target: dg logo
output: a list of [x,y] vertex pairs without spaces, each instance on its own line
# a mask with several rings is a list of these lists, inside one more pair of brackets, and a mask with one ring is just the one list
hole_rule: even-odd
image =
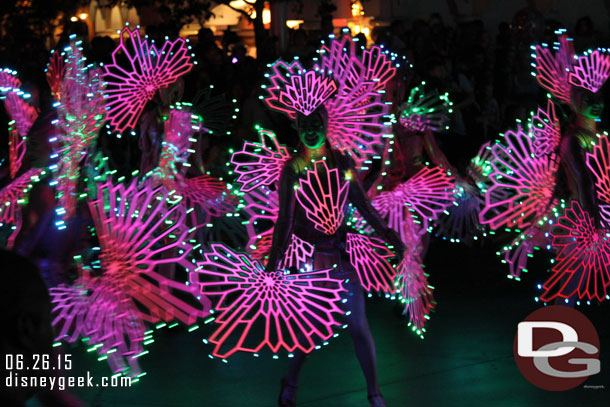
[[600,372],[599,352],[600,348],[598,335],[595,328],[588,318],[578,311],[569,307],[552,305],[539,309],[530,314],[524,321],[518,324],[518,329],[514,341],[514,354],[516,363],[523,376],[533,384],[538,387],[546,390],[557,391],[569,390],[582,384],[587,378]]

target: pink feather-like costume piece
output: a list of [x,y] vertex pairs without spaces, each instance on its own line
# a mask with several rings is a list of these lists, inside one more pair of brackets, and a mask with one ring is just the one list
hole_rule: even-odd
[[610,54],[596,50],[579,57],[574,64],[569,75],[569,83],[574,86],[580,87],[588,90],[594,93],[598,92],[610,76]]
[[572,201],[571,207],[566,209],[564,215],[559,218],[558,224],[554,226],[551,232],[553,239],[552,246],[558,250],[552,276],[543,285],[544,292],[540,298],[544,301],[549,302],[556,298],[569,298],[575,295],[580,299],[604,301],[606,297],[610,283],[610,251],[609,232],[594,224],[593,218],[581,208],[577,201]]
[[16,72],[9,69],[2,69],[0,72],[0,95],[4,101],[4,105],[8,114],[12,121],[9,127],[9,148],[10,174],[11,178],[15,178],[20,168],[26,152],[26,138],[29,131],[38,116],[38,111],[26,101],[24,92],[20,89],[21,85],[21,81],[17,78]]
[[536,77],[540,85],[546,89],[561,102],[566,104],[570,103],[570,84],[569,79],[570,73],[574,59],[574,52],[572,40],[565,35],[560,35],[557,43],[553,45],[554,51],[549,47],[544,45],[537,45],[535,48],[535,61]]
[[62,285],[50,289],[51,300],[54,316],[53,325],[58,333],[56,340],[62,340],[72,343],[81,338],[88,338],[87,342],[88,346],[94,346],[99,356],[105,355],[110,368],[113,373],[121,373],[128,376],[137,376],[141,371],[137,358],[144,350],[143,344],[146,328],[137,308],[127,295],[116,288],[111,280],[100,277],[89,277],[89,272],[81,272],[81,276],[70,286]]
[[493,158],[490,160],[493,171],[490,175],[491,185],[485,195],[485,207],[480,214],[480,223],[489,225],[493,230],[503,226],[523,229],[538,222],[540,218],[547,214],[553,203],[553,193],[555,186],[558,167],[558,161],[554,154],[539,156],[534,155],[534,139],[519,128],[516,132],[510,131],[505,133],[504,145],[499,143],[492,147]]
[[240,190],[245,193],[249,192],[263,185],[270,185],[274,184],[278,181],[282,169],[285,163],[290,157],[287,148],[279,144],[276,136],[272,131],[261,129],[259,131],[260,142],[245,142],[241,150],[232,154],[231,162],[235,167],[235,171],[239,176],[236,181],[242,184]]
[[187,242],[186,209],[180,205],[170,204],[169,194],[160,187],[153,188],[149,181],[139,184],[137,178],[127,186],[121,184],[113,185],[109,182],[98,185],[97,199],[88,202],[99,243],[99,265],[94,269],[81,267],[79,277],[71,287],[63,285],[50,290],[56,316],[53,323],[59,331],[58,340],[74,341],[77,337],[86,335],[92,344],[99,344],[98,353],[105,354],[116,348],[116,355],[109,356],[109,363],[114,371],[123,371],[130,365],[130,375],[138,374],[138,368],[133,358],[142,352],[142,341],[147,323],[169,322],[176,320],[188,325],[195,323],[198,319],[209,315],[211,304],[207,298],[198,293],[197,287],[167,277],[158,270],[163,264],[176,264],[189,271],[196,267],[189,259],[193,246]]
[[[388,226],[400,234],[403,241],[407,244],[409,237],[409,230],[416,226],[419,234],[426,233],[431,221],[436,219],[455,201],[453,196],[455,188],[454,178],[450,176],[441,167],[424,167],[408,180],[391,191],[383,192],[373,200],[373,205],[388,222]],[[416,218],[417,226],[413,223],[412,218]]]
[[42,169],[30,169],[15,179],[9,184],[0,190],[0,224],[5,225],[12,225],[13,229],[8,239],[7,248],[12,249],[16,238],[21,229],[23,219],[22,217],[21,202],[25,197],[31,186],[37,179],[38,176],[42,173]]
[[387,117],[389,113],[389,106],[382,101],[382,93],[385,87],[396,71],[387,54],[377,47],[366,50],[359,56],[356,52],[355,44],[350,37],[345,36],[340,40],[333,40],[329,46],[321,48],[321,63],[312,71],[306,71],[297,60],[289,64],[279,59],[271,68],[271,73],[267,75],[270,85],[266,86],[267,94],[265,100],[268,106],[287,115],[292,119],[296,118],[298,112],[308,116],[318,105],[323,104],[328,114],[327,138],[333,147],[353,158],[358,169],[362,167],[377,151],[383,144],[383,138],[388,135]]
[[[137,29],[132,31],[127,26],[121,31],[119,45],[112,54],[113,63],[104,65],[105,73],[103,77],[107,83],[106,94],[106,103],[107,115],[115,129],[119,132],[135,127],[145,106],[154,96],[158,89],[164,88],[176,81],[180,76],[190,71],[193,66],[187,45],[183,39],[179,38],[173,41],[166,41],[160,51],[146,39],[142,39]],[[128,64],[121,64],[121,58],[127,58]]]
[[559,145],[561,137],[561,130],[559,122],[555,112],[555,107],[550,98],[547,102],[547,107],[546,111],[540,108],[538,109],[537,114],[532,117],[530,130],[534,138],[534,151],[537,157],[555,153],[556,150]]
[[220,312],[215,321],[219,326],[209,339],[214,345],[213,355],[224,359],[239,351],[258,353],[264,348],[268,348],[275,353],[282,349],[292,352],[298,349],[307,353],[312,352],[318,342],[328,340],[333,334],[333,328],[340,325],[334,317],[344,313],[339,309],[340,294],[343,290],[341,282],[330,277],[328,270],[285,275],[282,271],[266,272],[259,262],[251,259],[245,254],[235,252],[220,244],[213,244],[210,251],[204,253],[205,259],[198,263],[197,272],[191,274],[192,282],[200,287],[202,294],[217,298],[215,310]]
[[592,172],[595,180],[595,188],[601,217],[607,226],[610,226],[610,143],[606,134],[600,137],[597,145],[593,147],[593,153],[586,153],[586,161],[588,169]]
[[409,315],[410,323],[414,325],[415,329],[421,333],[431,312],[435,308],[435,303],[431,287],[428,283],[427,277],[421,264],[421,260],[418,255],[408,250],[404,254],[402,260],[397,268],[396,286],[400,299],[405,305],[404,313]]
[[337,231],[344,219],[344,213],[343,209],[346,202],[349,189],[349,181],[341,182],[339,171],[337,168],[329,169],[325,161],[315,161],[313,170],[308,170],[305,179],[300,179],[296,195],[297,200],[305,210],[307,218],[314,223],[314,228],[328,235],[333,235]]

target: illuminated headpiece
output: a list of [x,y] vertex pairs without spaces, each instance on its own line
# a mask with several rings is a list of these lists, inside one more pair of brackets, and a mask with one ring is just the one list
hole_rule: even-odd
[[551,49],[547,44],[532,46],[534,50],[536,77],[540,85],[549,91],[551,94],[564,103],[570,103],[570,91],[569,74],[574,58],[574,51],[572,41],[563,31],[558,31],[559,36],[557,42],[553,44],[552,49],[556,51],[552,53]]
[[[323,76],[321,73],[314,71],[306,71],[297,60],[289,65],[282,61],[278,61],[273,68],[275,75],[272,76],[273,87],[268,88],[270,95],[267,100],[268,105],[274,109],[282,111],[292,118],[296,118],[296,111],[307,116],[317,109],[321,105],[336,91],[337,87],[335,83],[331,78]],[[283,76],[279,74],[282,70],[286,72]]]
[[594,51],[586,53],[578,58],[573,67],[569,75],[569,84],[584,88],[594,93],[598,92],[610,75],[610,55],[602,52],[599,49]]
[[564,103],[571,103],[570,92],[572,86],[583,88],[595,93],[601,88],[610,75],[610,55],[601,49],[590,51],[579,57],[575,56],[571,38],[564,34],[565,30],[558,30],[558,41],[552,45],[553,52],[547,44],[533,46],[535,62],[535,74],[539,84],[550,92],[555,98]]
[[357,55],[354,41],[347,36],[339,40],[333,40],[328,47],[324,46],[320,51],[320,61],[313,71],[306,71],[297,60],[289,64],[280,60],[271,67],[271,72],[266,75],[271,85],[262,87],[267,89],[266,103],[271,108],[282,112],[292,119],[296,119],[296,113],[309,114],[322,104],[328,113],[327,138],[333,147],[352,156],[358,168],[373,155],[377,153],[378,146],[382,146],[388,127],[383,119],[389,114],[389,106],[382,101],[382,94],[387,83],[393,76],[396,70],[387,54],[377,47],[362,51],[362,55]]
[[[117,131],[121,132],[128,128],[134,128],[145,106],[154,96],[158,89],[166,87],[177,80],[180,76],[190,71],[193,66],[185,40],[179,38],[174,41],[166,41],[160,51],[154,44],[149,44],[147,38],[142,39],[137,29],[131,31],[126,27],[121,31],[119,45],[112,54],[113,63],[104,66],[105,72],[103,79],[107,82],[106,95],[106,106],[108,118]],[[129,62],[126,70],[121,62],[124,56]]]

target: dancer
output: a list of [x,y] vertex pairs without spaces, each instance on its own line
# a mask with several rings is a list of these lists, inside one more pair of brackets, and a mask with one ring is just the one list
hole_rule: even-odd
[[[377,378],[375,348],[365,315],[363,290],[396,294],[396,270],[387,260],[394,255],[382,241],[350,232],[350,226],[355,226],[346,212],[350,202],[364,221],[400,254],[405,249],[398,233],[388,226],[370,203],[356,170],[367,170],[372,158],[383,145],[389,128],[383,119],[389,112],[388,106],[382,102],[382,91],[396,72],[389,56],[376,47],[358,53],[350,37],[332,41],[321,49],[321,58],[319,68],[307,72],[297,60],[289,64],[280,60],[272,66],[265,100],[269,107],[284,113],[295,122],[301,143],[295,156],[290,157],[271,132],[261,131],[261,143],[246,143],[242,151],[234,154],[232,159],[243,193],[252,194],[251,221],[267,219],[275,223],[271,245],[260,237],[270,235],[268,231],[251,236],[253,253],[263,260],[268,252],[266,274],[273,275],[277,269],[330,270],[330,278],[345,280],[342,307],[347,316],[348,328],[354,341],[357,355],[366,379],[371,406],[385,406]],[[294,406],[299,373],[310,349],[299,346],[295,351],[289,371],[283,379],[278,402],[280,406]],[[306,338],[312,335],[301,328],[301,337]],[[266,201],[254,197],[259,195],[266,196]],[[223,314],[222,321],[233,319]]]
[[[605,50],[590,51],[576,58],[569,38],[560,29],[558,43],[553,46],[555,53],[547,46],[535,46],[537,81],[553,95],[545,110],[541,109],[532,117],[527,133],[519,126],[517,130],[505,132],[503,141],[492,146],[490,164],[493,171],[488,175],[492,185],[487,189],[484,208],[479,219],[494,229],[501,227],[513,228],[519,235],[502,250],[510,267],[510,277],[519,280],[521,271],[527,271],[527,260],[538,246],[556,251],[551,277],[537,287],[543,292],[534,300],[549,303],[554,301],[569,306],[580,305],[580,301],[603,300],[608,298],[607,289],[610,285],[610,276],[604,259],[609,249],[606,239],[608,221],[606,211],[608,200],[607,180],[610,172],[607,163],[610,159],[607,147],[607,136],[596,134],[596,123],[603,109],[600,90],[610,75],[610,57]],[[562,129],[553,100],[571,106],[573,114],[568,125]],[[559,197],[571,198],[571,203],[565,204]]]
[[[337,269],[330,275],[335,278],[349,279],[343,286],[348,290],[345,295],[344,311],[350,312],[347,318],[349,331],[354,342],[355,350],[367,382],[368,398],[372,406],[385,406],[378,384],[374,341],[366,319],[364,301],[364,292],[359,282],[357,274],[345,250],[346,238],[349,228],[344,222],[337,224],[334,232],[330,234],[320,231],[310,219],[306,208],[299,204],[294,186],[311,169],[319,175],[337,169],[341,175],[341,183],[347,181],[347,198],[338,212],[343,212],[348,201],[352,203],[375,230],[400,253],[405,249],[397,233],[388,227],[370,203],[355,172],[353,164],[349,157],[332,148],[326,136],[327,125],[327,113],[322,105],[317,110],[308,116],[300,113],[297,117],[297,127],[301,143],[299,153],[284,164],[279,183],[279,216],[274,230],[273,241],[267,265],[268,272],[277,269],[283,254],[286,250],[292,234],[314,245],[313,262],[313,269],[327,269],[337,263]],[[296,390],[300,371],[306,358],[306,354],[298,350],[291,361],[289,371],[282,380],[278,406],[294,406],[296,402]]]
[[[357,170],[368,171],[383,147],[390,145],[389,108],[382,98],[387,85],[395,74],[394,57],[375,47],[357,52],[352,38],[345,36],[321,47],[319,65],[308,71],[297,61],[289,63],[280,60],[271,66],[265,101],[270,108],[282,112],[295,122],[301,143],[296,155],[291,157],[286,148],[278,144],[272,131],[260,130],[261,143],[246,142],[242,151],[234,153],[232,159],[245,200],[251,255],[262,262],[267,261],[265,283],[282,270],[298,270],[299,274],[284,274],[284,279],[301,278],[311,270],[330,270],[330,278],[345,280],[343,288],[347,290],[341,305],[348,318],[348,328],[354,340],[357,355],[366,379],[371,406],[385,406],[377,379],[374,344],[365,315],[363,290],[380,292],[403,302],[414,330],[420,336],[433,304],[430,290],[416,252],[406,248],[405,242],[413,239],[404,235],[406,223],[415,221],[404,211],[408,205],[416,214],[426,231],[429,220],[445,209],[444,205],[435,203],[440,195],[451,204],[452,185],[440,169],[423,168],[418,174],[391,191],[380,194],[373,208]],[[201,272],[225,280],[216,284],[224,291],[219,302],[223,313],[216,321],[223,325],[209,339],[218,346],[212,356],[223,357],[237,350],[256,352],[260,347],[242,347],[248,333],[241,333],[241,342],[227,353],[221,351],[231,331],[242,331],[255,324],[245,311],[232,312],[222,303],[234,285],[229,278],[246,279],[238,270],[251,267],[244,263],[243,254],[214,250],[200,266]],[[281,344],[293,354],[289,373],[282,379],[279,406],[294,406],[299,373],[311,346],[300,346],[301,342],[312,343],[312,336],[321,336],[307,327],[299,327],[298,346]],[[294,319],[277,321],[286,311],[262,312],[276,319],[267,323],[266,341],[275,353],[280,346],[267,338],[283,335],[282,324],[290,325]],[[387,260],[395,256],[385,244],[404,257],[397,268]],[[202,293],[218,295],[208,289],[213,283],[202,283]],[[306,306],[317,308],[314,304],[300,304],[296,312],[307,312]],[[385,241],[368,236],[376,231]],[[263,278],[254,268],[252,279]],[[277,298],[287,296],[278,289]],[[273,223],[273,233],[267,226]]]

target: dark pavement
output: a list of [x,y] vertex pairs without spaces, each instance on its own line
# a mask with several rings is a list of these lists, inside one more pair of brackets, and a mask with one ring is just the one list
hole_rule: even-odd
[[[494,255],[496,248],[492,243],[481,249],[435,241],[429,250],[426,262],[438,305],[429,322],[424,340],[411,333],[397,306],[384,298],[370,298],[367,304],[368,316],[377,347],[379,376],[382,390],[389,407],[416,406],[610,406],[610,354],[609,303],[577,308],[590,318],[598,330],[601,343],[601,372],[584,383],[590,386],[603,385],[605,389],[578,388],[563,392],[550,392],[538,389],[522,377],[513,359],[512,345],[518,322],[541,305],[534,301],[536,284],[547,277],[548,259],[539,258],[530,265],[531,272],[519,282],[506,279],[507,270]],[[189,334],[184,328],[162,329],[155,332],[155,342],[147,347],[150,351],[139,363],[148,374],[130,388],[74,389],[74,393],[94,407],[161,406],[254,407],[274,407],[280,378],[286,370],[288,358],[283,353],[276,361],[266,354],[256,358],[249,354],[237,354],[226,363],[208,358],[211,347],[202,343],[202,339],[213,327],[204,326]],[[364,379],[354,354],[351,339],[345,331],[328,345],[310,356],[302,373],[297,406],[337,406],[368,407]],[[96,377],[109,375],[108,367],[80,345],[66,350],[76,360],[72,375],[82,374],[88,370]]]

